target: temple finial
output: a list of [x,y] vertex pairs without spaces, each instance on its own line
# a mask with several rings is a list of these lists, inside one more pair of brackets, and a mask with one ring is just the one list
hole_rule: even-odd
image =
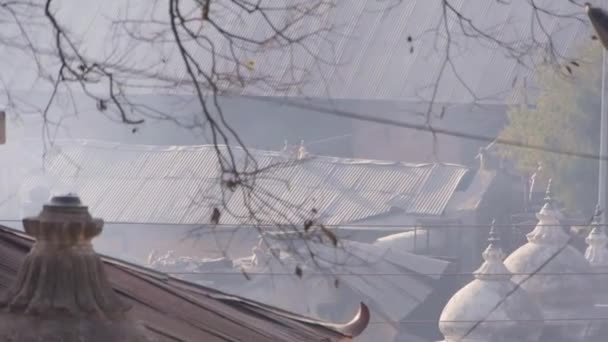
[[77,341],[116,341],[149,342],[148,334],[143,325],[133,319],[129,312],[129,304],[124,302],[114,290],[107,276],[102,259],[94,250],[92,240],[102,232],[104,223],[102,219],[93,217],[77,195],[69,193],[52,197],[49,203],[45,204],[38,215],[24,218],[22,222],[26,233],[35,238],[35,242],[21,265],[16,278],[0,304],[0,322],[0,341],[41,341],[46,340]]
[[509,279],[510,275],[503,263],[503,260],[505,256],[500,245],[500,239],[495,229],[496,221],[492,220],[488,239],[489,245],[482,254],[484,262],[478,270],[474,272],[474,276],[478,279],[487,280],[500,280]]
[[595,208],[594,215],[593,213],[593,218],[595,221],[596,222],[600,222],[600,218],[603,212],[601,208],[599,203],[598,203]]
[[496,226],[496,221],[494,218],[491,222],[488,241],[490,245],[492,245],[496,246],[496,244],[500,242],[500,239],[496,231],[495,224]]
[[299,161],[300,160],[308,156],[308,152],[306,150],[305,144],[303,139],[302,139],[296,153],[296,157]]
[[545,193],[545,197],[544,199],[546,204],[553,204],[552,182],[552,180],[550,177],[547,184],[547,188]]
[[588,246],[585,252],[585,256],[592,266],[604,267],[608,265],[608,251],[606,247],[608,239],[601,224],[600,218],[602,211],[598,203],[595,209],[594,215],[591,224],[591,231],[585,240]]

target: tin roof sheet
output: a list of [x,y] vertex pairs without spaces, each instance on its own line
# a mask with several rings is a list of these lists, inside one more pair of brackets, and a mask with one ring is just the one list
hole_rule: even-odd
[[[242,190],[230,191],[220,186],[220,175],[213,146],[151,146],[125,145],[86,141],[57,141],[57,152],[47,156],[48,171],[45,177],[53,179],[54,185],[61,184],[78,192],[96,215],[113,222],[163,223],[172,224],[207,224],[214,207],[221,206],[228,210],[222,217],[222,224],[246,224],[252,209],[263,223],[289,223],[300,222],[315,208],[326,224],[343,224],[386,213],[396,207],[412,215],[442,215],[457,186],[468,169],[462,166],[447,164],[413,164],[314,156],[299,160],[290,159],[280,152],[250,150],[256,160],[278,165],[260,174],[256,181],[256,198],[245,201]],[[238,158],[242,158],[242,150],[234,149]],[[34,185],[36,180],[28,180],[26,184]],[[395,198],[408,198],[396,202]]]
[[[329,297],[337,306],[349,299],[340,294],[343,288],[335,288],[335,274],[339,275],[340,283],[356,293],[357,297],[364,298],[371,310],[392,321],[399,321],[406,317],[429,297],[434,289],[432,279],[438,279],[446,270],[449,263],[428,257],[413,254],[393,248],[346,240],[341,240],[341,247],[337,248],[314,243],[309,243],[303,248],[317,256],[315,264],[309,263],[303,265],[303,275],[301,279],[292,272],[295,265],[301,265],[299,259],[290,257],[289,251],[284,253],[280,263],[276,262],[266,264],[244,267],[247,272],[253,271],[252,282],[245,284],[234,284],[229,291],[250,298],[271,303],[292,311],[305,310],[325,301]],[[263,274],[284,273],[282,277],[276,278],[258,275]],[[306,300],[293,302],[287,299],[295,297]],[[274,289],[272,293],[262,290],[270,287]],[[319,273],[318,268],[324,271]],[[297,292],[299,296],[293,297]]]
[[[289,28],[296,35],[322,31],[298,43],[281,48],[268,45],[261,47],[226,39],[213,30],[207,30],[205,36],[217,51],[213,64],[208,50],[190,45],[191,50],[201,65],[211,68],[226,76],[235,74],[236,64],[229,56],[236,55],[241,62],[255,60],[255,70],[240,75],[250,81],[243,87],[232,81],[226,90],[232,93],[262,96],[299,96],[323,98],[400,100],[429,100],[445,54],[445,33],[437,30],[443,15],[440,0],[418,0],[389,2],[374,0],[352,1],[331,1],[331,9],[320,15],[306,16]],[[92,0],[66,0],[58,14],[68,31],[77,32],[82,54],[96,58],[110,55],[164,75],[185,78],[183,62],[172,42],[133,42],[129,35],[121,35],[116,23],[122,19],[137,21],[161,18],[166,12],[165,6],[150,6],[144,1],[106,0],[102,6]],[[450,50],[453,67],[445,70],[435,101],[449,103],[469,103],[475,101],[508,102],[515,82],[526,77],[533,79],[533,66],[540,61],[541,48],[517,60],[494,42],[463,33],[459,22],[452,13],[446,25],[453,43]],[[536,0],[534,5],[547,11],[533,12],[532,4],[526,1],[501,1],[469,0],[450,3],[477,27],[504,41],[517,42],[526,48],[534,42],[547,45],[543,29],[551,34],[553,46],[558,54],[568,56],[573,54],[581,41],[590,38],[590,27],[581,9],[570,1]],[[285,11],[268,11],[264,17],[258,10],[246,14],[233,3],[217,6],[214,19],[227,31],[237,35],[241,33],[252,40],[263,40],[269,36],[268,20],[282,23],[290,19]],[[38,77],[37,70],[20,51],[10,50],[2,74],[22,89],[29,89]],[[28,28],[28,32],[37,42],[46,43],[49,32],[44,28]],[[265,0],[260,5],[272,3],[274,7],[296,3],[306,5],[306,0]],[[144,25],[135,29],[143,36],[158,34],[155,25]],[[550,16],[547,12],[562,14],[578,13],[583,20],[568,19],[561,16]]]
[[[318,37],[310,39],[301,47],[291,47],[288,54],[263,50],[247,56],[257,63],[252,76],[285,82],[294,78],[297,86],[287,91],[272,86],[272,82],[251,84],[240,90],[241,94],[263,96],[298,96],[349,99],[405,100],[430,100],[445,57],[447,40],[443,31],[441,0],[402,1],[395,4],[374,0],[338,1],[322,20],[315,18],[306,21],[306,30],[311,32],[331,25],[334,29]],[[503,41],[514,42],[529,47],[531,52],[518,60],[496,42],[482,39],[464,24],[467,35],[454,15],[448,11],[447,27],[451,40],[451,65],[443,73],[435,101],[447,103],[469,103],[473,102],[502,103],[520,101],[513,93],[513,86],[526,77],[533,84],[535,66],[543,60],[539,57],[549,42],[543,30],[550,34],[556,54],[570,57],[582,41],[591,35],[587,21],[579,7],[567,1],[538,0],[533,4],[542,10],[535,13],[531,4],[524,1],[507,2],[475,0],[471,1],[451,1],[452,6],[478,28]],[[250,28],[262,25],[264,19],[251,17],[246,21],[237,23],[249,29],[248,34],[264,34]],[[548,14],[578,14],[581,20]],[[234,67],[228,62],[227,70]]]

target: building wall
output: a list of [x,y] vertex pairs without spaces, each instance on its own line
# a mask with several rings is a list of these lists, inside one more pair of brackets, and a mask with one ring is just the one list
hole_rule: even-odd
[[386,124],[374,123],[358,120],[353,121],[353,152],[356,158],[366,158],[405,161],[414,163],[443,162],[460,164],[470,166],[479,164],[475,159],[480,147],[488,145],[500,132],[507,122],[506,114],[508,107],[504,105],[479,105],[447,104],[443,106],[443,116],[439,117],[436,112],[431,115],[430,126],[436,128],[460,134],[475,136],[481,139],[475,139],[438,133],[434,135],[430,130],[418,130],[401,126],[390,122],[409,124],[418,127],[424,127],[427,123],[425,119],[429,104],[420,103],[378,102],[365,102],[364,106],[348,109],[369,115],[373,113],[375,117],[391,120]]
[[[226,120],[248,147],[275,151],[282,148],[285,140],[292,144],[298,144],[303,139],[308,150],[314,154],[384,160],[392,160],[416,163],[437,161],[467,165],[474,165],[478,147],[487,145],[488,141],[478,141],[438,134],[435,138],[428,132],[344,117],[341,113],[352,113],[419,125],[425,125],[424,113],[429,105],[408,102],[340,99],[329,100],[323,99],[299,100],[298,106],[282,103],[280,99],[273,99],[242,97],[221,97],[219,105]],[[149,120],[135,128],[112,121],[99,113],[92,102],[85,96],[76,100],[79,115],[63,117],[66,108],[58,107],[51,110],[52,119],[62,118],[62,126],[57,132],[56,139],[90,139],[111,141],[128,144],[183,145],[211,143],[196,129],[180,128],[172,122],[159,120]],[[462,133],[481,135],[491,138],[496,136],[505,123],[506,106],[489,106],[453,105],[447,107],[445,117],[432,119],[431,126]],[[186,97],[141,95],[137,97],[137,101],[173,114],[185,124],[199,113],[199,108],[195,101]],[[29,116],[21,123],[9,123],[8,132],[9,141],[22,138],[40,139],[41,120],[36,116]],[[39,96],[32,99],[42,101],[45,97]],[[231,144],[237,144],[236,140],[232,139]]]
[[353,149],[355,158],[363,158],[401,161],[413,163],[428,163],[438,161],[449,163],[461,164],[463,160],[464,148],[467,145],[457,138],[439,135],[434,139],[431,133],[424,131],[411,130],[395,127],[373,124],[355,124],[354,128]]
[[[351,119],[337,117],[316,111],[282,105],[275,101],[241,97],[221,97],[219,101],[219,108],[227,123],[236,133],[247,147],[266,150],[281,150],[286,139],[291,144],[299,144],[302,139],[312,154],[352,157],[352,134]],[[134,102],[144,103],[162,112],[169,113],[180,121],[186,127],[181,127],[170,121],[148,119],[136,127],[113,121],[100,114],[89,98],[76,96],[75,100],[80,115],[62,116],[70,108],[52,107],[51,118],[57,120],[62,117],[62,126],[57,131],[56,139],[84,139],[101,140],[127,144],[170,145],[196,145],[212,143],[209,132],[205,135],[198,129],[189,128],[194,117],[200,116],[200,108],[194,97],[190,98],[182,96],[137,95]],[[11,141],[18,138],[14,133],[19,129],[23,138],[40,139],[42,121],[39,116],[29,116],[22,122],[9,124],[7,138]],[[233,145],[239,144],[235,137],[231,136],[229,143]],[[41,96],[33,98],[44,104],[45,97]]]

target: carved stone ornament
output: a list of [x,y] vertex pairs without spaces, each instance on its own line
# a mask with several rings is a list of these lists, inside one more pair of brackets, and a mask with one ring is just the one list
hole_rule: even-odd
[[106,276],[103,263],[92,247],[91,240],[102,232],[103,220],[91,216],[87,209],[76,195],[54,196],[38,216],[22,219],[26,232],[37,240],[25,259],[12,286],[2,304],[4,311],[0,313],[0,341],[41,342],[58,342],[129,341],[138,342],[151,341],[143,327],[130,319],[127,307],[119,298],[110,285]]

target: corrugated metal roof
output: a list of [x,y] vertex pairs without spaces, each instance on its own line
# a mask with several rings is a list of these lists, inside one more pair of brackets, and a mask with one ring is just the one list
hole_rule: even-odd
[[[441,0],[382,1],[374,0],[327,1],[335,6],[324,15],[306,17],[291,28],[292,32],[307,33],[331,26],[335,29],[284,48],[274,46],[254,47],[243,42],[236,44],[212,29],[203,33],[218,53],[214,61],[206,49],[189,45],[202,68],[213,68],[227,78],[235,75],[235,62],[226,56],[236,55],[241,61],[255,60],[255,70],[241,75],[250,82],[241,90],[237,81],[225,86],[227,92],[251,95],[278,96],[282,95],[355,99],[408,100],[429,100],[442,62],[446,41],[443,32],[437,30],[442,15]],[[152,19],[166,20],[167,5],[149,6],[146,1],[105,0],[103,6],[92,0],[65,0],[57,12],[62,24],[70,31],[76,33],[76,40],[82,44],[79,50],[85,57],[139,67],[153,74],[158,73],[168,77],[185,75],[183,61],[170,38],[165,44],[158,41],[136,41],[119,29],[121,19],[144,21]],[[436,101],[450,103],[471,103],[474,99],[469,88],[479,100],[503,102],[511,92],[514,79],[532,76],[532,61],[525,55],[526,66],[521,65],[497,44],[482,39],[465,37],[457,20],[452,15],[448,25],[454,43],[451,47],[453,66],[445,71]],[[534,39],[542,43],[546,41],[528,1],[508,1],[467,0],[450,2],[478,27],[506,41],[529,43]],[[245,13],[229,2],[212,8],[214,19],[225,30],[251,39],[268,38],[270,26],[264,23],[268,18],[277,24],[287,20],[285,11],[268,11],[266,18],[258,11]],[[538,13],[544,29],[552,33],[557,53],[571,54],[579,42],[588,39],[590,31],[586,19],[579,21]],[[15,88],[30,90],[38,78],[38,70],[22,50],[7,48],[0,74]],[[535,0],[534,5],[558,13],[584,13],[570,1]],[[27,29],[30,36],[41,47],[49,47],[51,43],[48,27],[31,25]],[[160,29],[154,24],[130,29],[145,37],[157,34]],[[267,0],[260,3],[277,7],[295,1]],[[161,81],[141,80],[145,84],[157,85]],[[41,56],[45,66],[50,59]],[[407,41],[410,36],[414,38],[412,45]],[[306,0],[296,0],[301,4],[306,4]]]
[[426,195],[420,198],[409,205],[406,210],[409,213],[417,213],[421,211],[431,215],[440,215],[443,211],[449,200],[454,193],[461,179],[467,171],[466,169],[451,170],[444,167],[440,167],[436,163],[431,169],[428,176],[428,180],[423,183],[423,188],[418,191]]
[[[306,41],[305,47],[290,47],[289,53],[279,53],[273,50],[246,55],[256,61],[256,69],[251,78],[262,77],[285,82],[292,79],[292,69],[297,68],[297,86],[286,95],[356,99],[406,100],[429,100],[445,54],[446,38],[441,25],[442,9],[440,0],[425,0],[403,1],[396,4],[374,0],[337,1],[335,6],[321,21],[317,18],[305,20],[306,30],[311,32],[332,24],[337,29]],[[446,68],[435,101],[448,103],[493,102],[502,103],[510,97],[516,78],[534,80],[533,67],[539,63],[540,48],[523,57],[520,63],[494,41],[466,37],[454,15],[450,15],[448,26],[451,33],[451,60],[454,66]],[[568,19],[537,12],[544,28],[539,26],[531,5],[525,1],[504,2],[480,0],[451,1],[453,6],[477,27],[504,41],[517,42],[523,47],[535,41],[545,45],[548,41],[542,30],[550,31],[557,54],[572,54],[572,48],[590,36],[589,27],[580,8],[568,1],[538,0],[535,5],[550,12],[562,14],[578,13],[583,20]],[[241,94],[261,96],[281,96],[287,94],[266,84],[256,83],[242,89]],[[239,27],[247,26],[249,35],[261,33],[250,29],[262,25],[264,18],[250,17],[244,21],[238,21]],[[408,37],[413,37],[413,43],[408,43]],[[227,71],[234,65],[225,65]]]
[[[412,215],[441,215],[467,169],[463,166],[444,164],[413,164],[314,156],[301,160],[292,160],[279,152],[249,150],[256,159],[279,165],[259,175],[256,181],[258,199],[246,203],[241,189],[232,192],[220,187],[220,175],[213,146],[151,146],[125,145],[86,141],[63,141],[56,144],[58,151],[47,156],[48,177],[58,184],[78,192],[94,213],[108,221],[121,222],[184,224],[208,224],[212,208],[225,204],[227,210],[222,216],[222,224],[247,224],[250,214],[248,203],[263,223],[300,223],[315,209],[326,224],[343,224],[386,213],[395,206]],[[26,186],[33,186],[39,178],[34,177],[26,181]],[[394,197],[408,197],[396,206]],[[235,149],[237,158],[242,158],[242,150]]]
[[[302,265],[300,261],[291,257],[289,252],[283,252],[281,262],[269,258],[271,262],[260,265],[244,265],[245,270],[252,273],[252,283],[235,284],[228,290],[245,297],[268,303],[296,312],[324,303],[328,298],[339,307],[352,299],[342,287],[335,288],[333,274],[340,274],[340,283],[356,293],[357,297],[364,298],[371,310],[392,321],[402,320],[423,303],[433,291],[432,279],[439,279],[449,266],[448,262],[402,251],[398,249],[346,240],[341,240],[341,248],[336,248],[315,243],[309,243],[298,253],[306,253],[310,251],[317,256],[318,261]],[[258,276],[258,273],[270,274],[277,273],[292,273],[296,263],[304,269],[302,279],[295,275],[277,278]],[[275,288],[273,292],[264,291],[271,287]],[[319,266],[324,272],[318,274]],[[291,301],[291,297],[302,300]],[[293,297],[297,292],[299,296]]]
[[[432,278],[438,279],[450,263],[428,257],[413,254],[394,249],[346,240],[342,240],[343,247],[338,249],[320,244],[309,244],[305,248],[310,248],[320,261],[316,261],[330,274],[341,274],[350,276],[341,277],[340,282],[354,290],[360,297],[366,298],[372,310],[381,313],[391,320],[400,321],[414,310],[433,292],[433,288],[428,281]],[[323,293],[324,288],[305,283],[309,287],[305,293],[312,297]],[[293,269],[295,261],[287,258],[283,271]],[[278,282],[284,280],[262,278],[257,280],[262,283],[270,281]],[[268,293],[260,293],[264,301],[270,300]],[[330,276],[326,277],[328,287],[333,288]],[[261,272],[277,271],[269,267]],[[238,294],[249,296],[244,290]],[[312,279],[325,276],[312,275]],[[357,274],[376,275],[363,277]],[[294,274],[291,281],[297,279]],[[337,299],[341,297],[334,294]],[[315,302],[314,297],[310,301]],[[304,274],[309,270],[305,269]]]

